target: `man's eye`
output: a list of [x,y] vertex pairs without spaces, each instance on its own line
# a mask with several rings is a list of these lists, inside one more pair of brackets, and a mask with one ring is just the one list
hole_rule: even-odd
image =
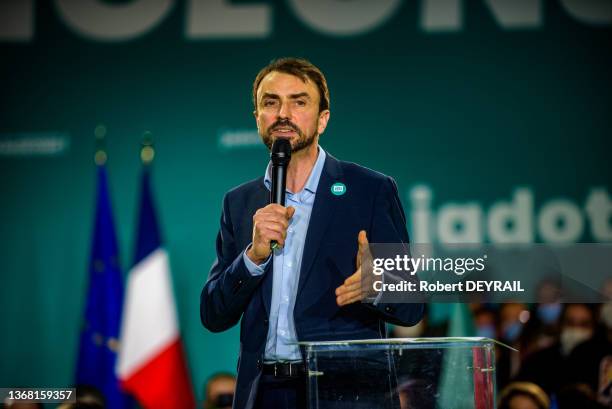
[[273,100],[265,100],[263,103],[263,105],[267,107],[275,105],[275,101]]
[[306,101],[302,100],[296,100],[296,104],[299,106],[304,106],[306,105]]

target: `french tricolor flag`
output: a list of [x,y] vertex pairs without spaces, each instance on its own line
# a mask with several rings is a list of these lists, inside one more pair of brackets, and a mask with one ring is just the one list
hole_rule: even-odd
[[167,252],[162,246],[150,188],[150,168],[146,162],[143,171],[141,200],[135,262],[128,276],[120,337],[120,348],[117,366],[118,377],[123,389],[135,397],[143,408],[194,409],[195,401],[181,340]]

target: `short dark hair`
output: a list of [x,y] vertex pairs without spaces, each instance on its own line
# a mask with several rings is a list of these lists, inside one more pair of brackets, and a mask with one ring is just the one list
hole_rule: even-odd
[[90,407],[95,407],[104,408],[106,405],[106,400],[104,395],[101,390],[92,385],[80,384],[75,386],[76,390],[76,399],[77,407],[81,407],[77,405],[93,405]]
[[256,110],[257,108],[257,91],[260,84],[264,77],[268,74],[275,71],[293,75],[305,82],[309,79],[317,86],[320,98],[319,105],[319,112],[330,109],[330,98],[327,83],[325,77],[319,68],[306,59],[294,57],[284,57],[273,60],[266,66],[260,70],[255,79],[253,85],[253,103]]
[[219,406],[219,397],[223,397],[227,398],[226,394],[219,395],[215,401],[212,400],[210,394],[212,385],[215,381],[220,380],[230,380],[236,382],[236,376],[229,372],[216,372],[210,376],[207,380],[205,384],[204,391],[205,396],[204,407],[205,409],[214,408]]
[[210,387],[213,382],[222,379],[231,380],[236,381],[236,376],[232,373],[228,372],[224,372],[220,371],[222,372],[217,372],[210,375],[205,384],[205,398],[208,398],[209,392]]
[[535,403],[538,409],[548,409],[550,406],[550,400],[547,394],[541,387],[534,383],[528,382],[513,382],[509,384],[500,392],[498,408],[501,409],[510,409],[510,405],[511,401],[514,397],[519,395],[529,397],[533,403]]

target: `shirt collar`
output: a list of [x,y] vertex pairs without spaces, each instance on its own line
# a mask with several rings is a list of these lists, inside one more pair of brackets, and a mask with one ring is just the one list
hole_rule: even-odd
[[[317,159],[306,183],[304,189],[312,193],[316,193],[317,186],[322,172],[326,157],[325,151],[318,144],[318,152]],[[266,167],[266,171],[264,177],[264,183],[268,190],[271,190],[271,165],[272,167],[271,160]]]

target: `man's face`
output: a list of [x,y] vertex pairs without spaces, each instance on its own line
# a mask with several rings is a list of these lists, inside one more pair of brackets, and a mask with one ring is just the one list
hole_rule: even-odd
[[564,328],[577,328],[590,331],[593,330],[595,324],[594,324],[592,316],[590,312],[586,306],[578,304],[574,305],[568,306],[562,324]]
[[204,407],[219,407],[218,402],[220,395],[233,395],[235,392],[236,383],[235,379],[227,378],[223,377],[216,379],[209,384],[207,392],[207,405]]
[[289,140],[294,153],[310,146],[317,141],[319,136],[325,129],[329,116],[329,110],[319,112],[319,104],[320,96],[316,85],[310,80],[304,82],[298,77],[289,74],[273,71],[265,76],[259,85],[257,92],[257,106],[254,112],[259,133],[263,141],[270,150],[276,138],[285,138]]

